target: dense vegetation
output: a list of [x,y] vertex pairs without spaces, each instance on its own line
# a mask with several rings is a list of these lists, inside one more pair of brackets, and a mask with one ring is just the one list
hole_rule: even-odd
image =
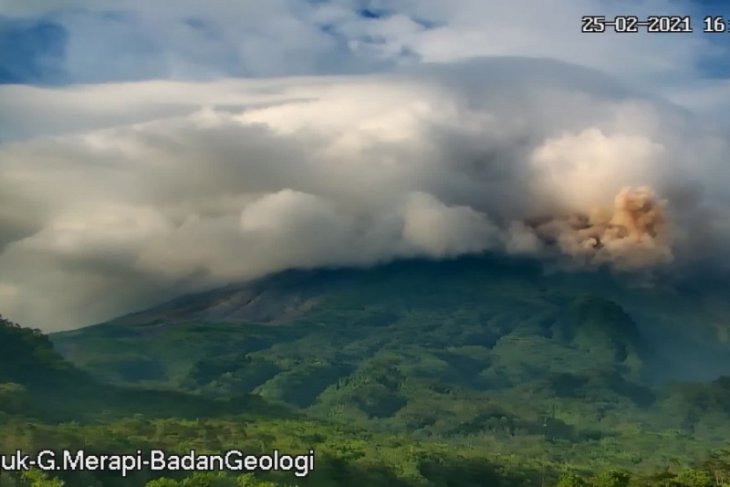
[[[699,380],[730,364],[720,319],[730,313],[724,290],[654,288],[626,289],[609,275],[543,275],[528,263],[503,264],[485,259],[464,259],[447,263],[405,262],[370,270],[289,272],[249,284],[188,297],[105,324],[52,336],[53,343],[75,366],[56,353],[47,336],[3,321],[0,327],[0,450],[78,447],[105,453],[155,448],[217,452],[234,447],[253,452],[316,450],[318,468],[304,480],[285,473],[263,475],[142,473],[123,479],[109,473],[60,474],[56,480],[0,474],[0,485],[29,485],[138,486],[357,485],[432,486],[711,486],[730,482],[730,457],[722,452],[730,432],[730,379]],[[684,346],[686,363],[678,368],[676,349]],[[706,366],[691,357],[703,351]]]

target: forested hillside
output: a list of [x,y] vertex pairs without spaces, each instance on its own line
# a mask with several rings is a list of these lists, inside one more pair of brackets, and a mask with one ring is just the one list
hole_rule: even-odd
[[[638,289],[626,287],[610,275],[561,274],[536,278],[539,271],[528,263],[500,263],[484,258],[441,263],[403,262],[369,270],[292,271],[255,282],[191,296],[105,324],[52,336],[64,355],[99,380],[129,387],[166,388],[221,401],[248,393],[306,417],[307,428],[324,432],[321,440],[353,462],[386,463],[396,485],[496,485],[479,480],[439,483],[437,471],[420,469],[417,450],[452,458],[438,463],[448,469],[450,462],[473,462],[477,477],[484,478],[487,463],[504,473],[506,485],[538,485],[542,476],[549,486],[565,473],[585,476],[614,470],[633,474],[635,482],[664,470],[668,480],[725,447],[730,429],[730,386],[727,379],[701,380],[703,374],[713,374],[692,356],[705,346],[710,368],[721,369],[730,355],[717,334],[722,332],[716,322],[703,323],[725,310],[712,289],[702,290],[703,298],[715,306],[688,308],[688,302],[672,298],[672,287],[662,285]],[[392,465],[379,457],[383,447],[355,446],[349,440],[364,433],[394,446],[394,456],[405,455]],[[678,327],[679,319],[696,327],[693,341],[686,340],[686,371],[676,374],[679,357],[673,354],[686,331]],[[610,480],[595,480],[594,485],[623,485],[618,473]],[[695,369],[695,380],[685,380],[689,369]],[[687,480],[669,485],[696,485]],[[661,485],[656,478],[646,485]]]

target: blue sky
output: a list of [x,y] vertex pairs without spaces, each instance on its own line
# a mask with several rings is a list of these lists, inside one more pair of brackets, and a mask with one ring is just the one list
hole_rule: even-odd
[[[500,2],[455,1],[445,4],[432,1],[301,1],[183,2],[91,1],[67,0],[56,2],[5,0],[0,3],[0,83],[58,84],[151,79],[208,79],[226,76],[247,77],[380,71],[404,64],[483,55],[526,55],[551,57],[601,68],[615,75],[636,78],[683,82],[685,78],[726,78],[730,73],[730,35],[637,34],[629,41],[607,33],[600,38],[578,34],[579,17],[588,14],[691,14],[698,32],[704,15],[730,15],[726,1],[658,1],[624,2],[587,1],[541,2],[534,1]],[[636,50],[621,63],[621,51]]]

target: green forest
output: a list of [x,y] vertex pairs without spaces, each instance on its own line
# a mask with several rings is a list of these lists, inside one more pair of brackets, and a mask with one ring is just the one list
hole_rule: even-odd
[[[0,323],[0,452],[81,449],[102,454],[155,449],[182,453],[190,451],[216,453],[236,448],[251,454],[266,454],[275,449],[295,455],[315,450],[315,470],[304,479],[287,472],[135,472],[124,478],[114,472],[1,472],[0,486],[134,487],[213,486],[561,486],[640,486],[697,487],[730,485],[730,379],[717,372],[730,360],[721,320],[730,310],[722,291],[698,287],[690,302],[678,298],[670,287],[627,289],[609,275],[558,275],[538,278],[538,270],[527,264],[499,264],[488,259],[465,259],[447,263],[404,262],[367,270],[294,271],[177,300],[103,324],[48,336],[3,319]],[[687,366],[682,368],[675,351],[682,348]]]

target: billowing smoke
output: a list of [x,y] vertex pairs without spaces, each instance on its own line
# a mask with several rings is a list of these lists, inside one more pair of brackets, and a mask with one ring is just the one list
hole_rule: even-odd
[[649,187],[625,188],[615,197],[613,208],[608,209],[598,208],[588,214],[575,214],[564,217],[548,216],[545,221],[538,221],[533,224],[536,235],[547,245],[555,245],[563,254],[573,258],[582,265],[591,266],[609,265],[623,271],[642,270],[671,262],[673,258],[670,236],[665,214],[666,202],[658,199]]
[[668,104],[631,92],[596,72],[556,62],[500,58],[387,75],[228,81],[201,83],[146,82],[63,89],[0,87],[0,112],[14,114],[15,140],[0,143],[0,310],[14,320],[48,329],[79,326],[202,288],[252,278],[283,269],[349,265],[365,266],[403,257],[445,258],[484,251],[532,256],[562,265],[588,269],[603,266],[629,273],[663,268],[677,271],[703,262],[722,267],[722,251],[730,245],[727,136]]

